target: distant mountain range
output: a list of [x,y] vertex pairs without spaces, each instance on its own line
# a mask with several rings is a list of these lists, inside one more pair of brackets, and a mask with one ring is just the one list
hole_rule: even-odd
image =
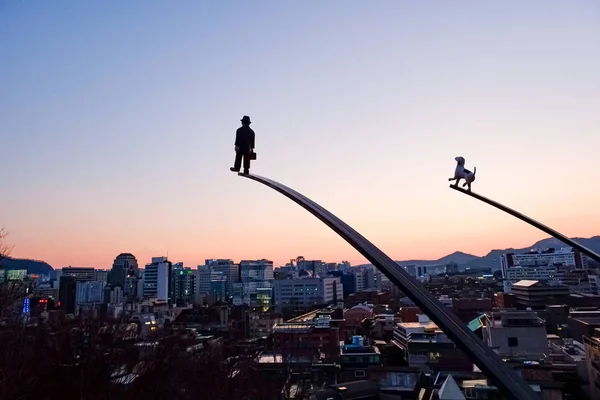
[[[546,238],[528,247],[519,249],[510,248],[501,250],[497,249],[490,251],[487,255],[480,257],[462,252],[458,251],[436,260],[413,260],[395,261],[400,265],[433,266],[437,265],[441,267],[449,263],[453,262],[457,264],[461,270],[468,268],[489,267],[493,270],[499,270],[501,255],[508,252],[522,253],[527,252],[535,248],[541,249],[566,247],[567,245],[553,238]],[[47,263],[42,261],[24,259],[6,258],[0,262],[0,267],[6,269],[12,270],[19,269],[27,269],[28,273],[49,275],[54,269]],[[600,236],[596,236],[589,238],[573,238],[571,239],[595,252],[600,253]]]
[[[422,266],[445,265],[452,262],[457,263],[461,270],[467,268],[490,267],[494,270],[500,270],[500,265],[501,255],[509,252],[522,253],[531,251],[533,249],[539,249],[569,247],[555,238],[546,238],[528,247],[519,249],[510,248],[501,250],[497,249],[490,251],[487,255],[480,257],[458,251],[437,260],[415,260],[395,261],[402,266],[411,265]],[[600,253],[600,236],[595,236],[590,238],[571,238],[576,242],[586,247],[595,252]]]
[[15,270],[26,269],[28,274],[40,274],[49,275],[53,269],[48,263],[41,261],[25,259],[5,258],[0,263],[0,267],[7,270]]

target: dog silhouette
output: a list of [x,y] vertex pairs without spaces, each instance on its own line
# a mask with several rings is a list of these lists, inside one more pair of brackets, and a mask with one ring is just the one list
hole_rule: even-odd
[[471,192],[471,183],[475,180],[476,168],[475,166],[473,172],[472,172],[464,167],[465,163],[464,157],[460,156],[454,158],[457,163],[455,170],[454,177],[447,179],[450,181],[455,180],[454,186],[458,186],[461,179],[464,179],[465,181],[462,186],[464,187],[467,186],[467,190]]

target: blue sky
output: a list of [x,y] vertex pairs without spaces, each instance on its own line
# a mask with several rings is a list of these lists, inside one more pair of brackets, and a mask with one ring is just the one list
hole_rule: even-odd
[[316,258],[361,261],[361,257],[312,217],[277,195],[231,174],[234,132],[242,115],[250,115],[257,135],[258,160],[251,170],[288,184],[329,208],[396,258],[440,257],[455,250],[483,253],[492,247],[527,245],[544,236],[445,188],[459,154],[478,167],[477,191],[529,213],[573,236],[597,233],[599,189],[589,183],[600,179],[595,148],[599,148],[600,73],[600,4],[594,1],[415,2],[411,1],[262,1],[94,2],[40,1],[0,3],[0,141],[2,148],[0,223],[10,231],[16,255],[45,259],[57,266],[68,264],[107,267],[120,251],[133,252],[143,261],[166,252],[193,266],[208,257],[266,257],[282,262],[299,254]]

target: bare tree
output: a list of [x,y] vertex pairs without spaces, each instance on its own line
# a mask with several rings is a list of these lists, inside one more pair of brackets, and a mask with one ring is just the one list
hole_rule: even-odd
[[188,351],[194,340],[177,333],[173,334],[161,329],[149,338],[122,338],[119,333],[125,325],[118,321],[79,320],[57,321],[51,325],[41,322],[37,325],[11,324],[0,328],[0,399],[23,400],[35,399],[50,400],[102,400],[106,399],[125,400],[132,399],[163,400],[265,400],[277,398],[283,384],[273,377],[266,378],[248,361],[228,362],[221,354],[222,343],[208,344],[200,350]]
[[[24,298],[26,293],[26,286],[24,282],[18,281],[0,281],[0,317],[4,317],[11,312],[16,303]],[[0,271],[2,271],[2,263],[9,255],[13,247],[5,244],[5,239],[8,234],[5,229],[0,227]]]
[[4,228],[0,227],[0,267],[1,265],[3,260],[8,257],[12,249],[12,246],[10,246],[5,243],[5,239],[8,234]]

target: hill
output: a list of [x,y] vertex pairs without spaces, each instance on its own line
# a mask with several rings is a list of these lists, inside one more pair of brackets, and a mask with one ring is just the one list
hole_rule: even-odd
[[40,274],[49,275],[53,269],[48,263],[41,261],[25,259],[17,259],[9,257],[3,260],[0,266],[4,269],[13,270],[26,269],[29,274]]
[[436,264],[444,265],[453,262],[459,265],[465,265],[475,261],[481,257],[457,251],[449,255],[443,257],[437,260],[413,260],[395,261],[402,265],[414,265],[418,266],[429,265],[438,265]]
[[[523,253],[539,247],[543,249],[552,247],[556,248],[567,247],[567,245],[554,238],[548,238],[537,242],[529,247],[517,249],[513,248],[491,250],[487,255],[480,257],[458,251],[443,257],[437,260],[411,260],[395,261],[400,265],[413,265],[420,266],[445,265],[451,262],[458,264],[461,269],[467,268],[490,267],[494,270],[500,270],[500,262],[502,254],[510,252]],[[595,236],[590,238],[571,238],[576,242],[587,247],[593,251],[600,253],[600,236]]]
[[[531,251],[532,249],[541,248],[543,249],[552,247],[557,248],[568,246],[554,238],[548,238],[537,242],[529,247],[517,249],[511,248],[502,250],[498,249],[493,250],[485,256],[481,257],[466,264],[466,266],[473,267],[492,267],[493,270],[500,269],[500,263],[501,255],[508,252],[522,253]],[[573,238],[571,239],[595,252],[600,253],[600,236],[596,236],[589,238]]]

